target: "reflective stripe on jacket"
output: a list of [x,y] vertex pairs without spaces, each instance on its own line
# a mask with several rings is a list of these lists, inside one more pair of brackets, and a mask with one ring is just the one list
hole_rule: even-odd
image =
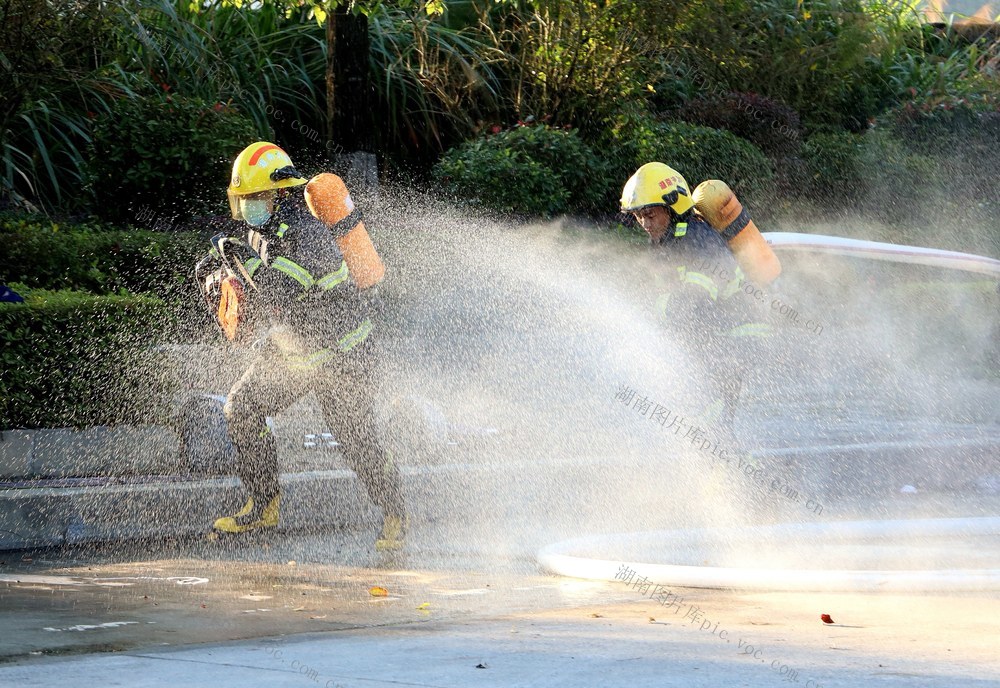
[[655,306],[657,314],[668,326],[682,330],[690,338],[701,340],[709,338],[767,338],[773,333],[773,327],[761,318],[759,306],[743,290],[749,284],[723,238],[706,222],[697,216],[684,223],[680,223],[658,242],[649,242],[657,255],[675,269],[657,272],[658,293]]
[[291,189],[271,219],[262,227],[251,230],[249,244],[259,246],[260,255],[247,261],[246,266],[258,288],[259,311],[270,321],[289,328],[301,344],[303,351],[286,355],[286,363],[295,367],[314,367],[352,350],[367,339],[373,328],[367,297],[361,294],[351,277],[347,263],[328,228],[308,212],[300,189]]

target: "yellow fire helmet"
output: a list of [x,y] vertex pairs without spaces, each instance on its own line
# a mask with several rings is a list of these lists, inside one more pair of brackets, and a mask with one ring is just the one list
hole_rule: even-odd
[[645,207],[663,205],[670,207],[677,216],[681,216],[693,207],[690,187],[679,172],[663,163],[651,162],[641,166],[625,184],[621,199],[621,211],[626,212],[638,210]]
[[287,153],[275,144],[268,142],[256,142],[245,148],[238,156],[233,165],[231,181],[227,192],[233,219],[242,218],[239,207],[239,197],[266,191],[306,184],[308,180],[296,171]]

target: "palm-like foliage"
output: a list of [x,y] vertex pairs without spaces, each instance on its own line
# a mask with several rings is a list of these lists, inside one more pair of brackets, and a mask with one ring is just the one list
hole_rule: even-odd
[[49,208],[62,204],[75,194],[81,183],[84,152],[89,141],[89,121],[98,113],[107,112],[112,99],[133,94],[134,79],[108,62],[106,46],[112,42],[117,6],[73,2],[69,0],[3,0],[0,4],[0,90],[4,95],[0,112],[0,202]]
[[214,101],[232,101],[251,117],[262,134],[271,130],[270,123],[319,122],[322,116],[316,84],[322,83],[323,36],[306,17],[265,6],[255,10],[211,5],[194,12],[186,0],[118,1],[105,3],[80,3],[69,0],[0,0],[0,24],[3,28],[3,51],[0,55],[0,89],[9,94],[0,113],[0,193],[10,203],[47,209],[80,207],[91,122],[99,114],[110,112],[113,100],[179,94]]
[[[0,197],[10,204],[60,210],[85,209],[84,183],[93,120],[113,110],[114,100],[180,95],[205,101],[230,103],[249,116],[262,136],[276,136],[291,145],[308,130],[312,144],[325,128],[324,75],[327,45],[324,31],[311,16],[309,4],[293,2],[235,3],[229,0],[192,3],[188,0],[117,0],[83,4],[74,0],[0,0],[0,90],[6,96],[0,109]],[[408,146],[436,152],[455,139],[469,135],[498,108],[499,86],[493,67],[502,55],[476,37],[472,29],[452,29],[417,6],[407,9],[383,4],[373,7],[368,26],[371,44],[370,67],[380,95],[381,150],[395,152]]]
[[441,151],[454,138],[467,136],[481,128],[483,123],[496,115],[503,97],[496,68],[505,58],[504,53],[484,41],[474,30],[449,28],[440,20],[421,12],[390,7],[382,3],[369,17],[370,65],[381,102],[379,117],[384,126],[383,149],[390,149],[396,141],[415,148]]
[[311,121],[320,117],[318,84],[322,83],[323,40],[321,34],[303,12],[286,13],[282,8],[268,3],[256,8],[238,7],[219,1],[193,9],[185,0],[159,0],[144,4],[134,15],[126,46],[128,62],[140,64],[154,79],[177,93],[210,101],[232,101],[251,117],[262,133],[270,129],[270,123],[286,116],[288,120]]

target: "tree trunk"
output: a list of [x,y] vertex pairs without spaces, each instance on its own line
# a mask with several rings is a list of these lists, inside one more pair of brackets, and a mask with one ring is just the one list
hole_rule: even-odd
[[337,24],[337,13],[332,11],[327,15],[326,24],[326,40],[327,44],[326,65],[326,144],[327,150],[334,148],[331,144],[335,141],[334,123],[336,110],[335,93],[335,75],[337,40],[336,42]]
[[[333,126],[332,137],[335,143],[347,152],[356,151],[374,152],[375,142],[372,106],[373,101],[369,65],[369,53],[370,49],[367,18],[363,13],[353,14],[344,7],[336,12],[335,33],[335,55],[337,70],[334,76],[339,108],[333,111]],[[328,92],[330,77],[328,73]]]

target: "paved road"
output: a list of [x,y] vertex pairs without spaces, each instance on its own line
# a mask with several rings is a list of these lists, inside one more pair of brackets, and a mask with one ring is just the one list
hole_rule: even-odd
[[[369,548],[370,533],[358,531],[261,538],[228,548],[199,541],[160,543],[144,549],[30,553],[5,562],[0,575],[1,685],[35,686],[80,685],[175,686],[424,686],[519,685],[714,686],[718,685],[895,686],[1000,685],[1000,664],[995,657],[1000,602],[995,595],[913,595],[749,593],[673,588],[674,598],[666,605],[627,585],[555,578],[538,572],[529,553],[534,541],[518,546],[480,536],[462,544],[448,528],[428,524],[417,529],[410,553],[383,559]],[[389,595],[373,598],[368,589],[383,586]],[[818,617],[830,613],[837,625],[825,626]]]
[[[647,420],[613,400],[617,387],[627,383],[666,404],[677,387],[699,388],[678,351],[665,345],[661,333],[626,315],[640,306],[599,249],[566,248],[550,238],[527,247],[507,234],[476,240],[480,255],[455,244],[437,247],[432,271],[412,260],[407,288],[417,314],[395,338],[397,380],[439,403],[456,422],[501,427],[505,435],[488,453],[463,456],[479,470],[448,473],[447,487],[435,492],[435,461],[427,461],[411,540],[405,554],[384,558],[373,552],[374,524],[364,518],[349,529],[267,536],[225,546],[194,540],[134,542],[88,549],[0,553],[0,685],[323,685],[330,686],[427,685],[778,685],[794,670],[801,685],[1000,686],[997,596],[743,594],[690,589],[677,591],[685,604],[674,612],[622,585],[573,581],[547,576],[536,568],[533,554],[542,545],[575,535],[747,521],[998,514],[997,496],[967,483],[995,473],[996,454],[972,458],[894,455],[877,476],[863,473],[870,453],[856,452],[851,461],[830,455],[814,484],[825,501],[823,514],[804,513],[801,505],[772,499],[764,513],[746,507],[740,482],[699,483],[704,467],[697,455],[683,455]],[[920,332],[887,324],[875,317],[815,336],[797,333],[780,345],[765,376],[751,384],[747,406],[754,436],[771,449],[944,438],[963,440],[996,437],[1000,418],[997,378],[966,371],[960,377],[910,364],[928,359]],[[834,289],[829,303],[802,302],[802,310],[823,319],[838,295]],[[463,236],[458,225],[424,237]],[[388,589],[386,598],[368,594],[373,585]],[[819,614],[830,613],[839,624],[824,626]],[[918,486],[916,494],[898,492],[907,483]]]

